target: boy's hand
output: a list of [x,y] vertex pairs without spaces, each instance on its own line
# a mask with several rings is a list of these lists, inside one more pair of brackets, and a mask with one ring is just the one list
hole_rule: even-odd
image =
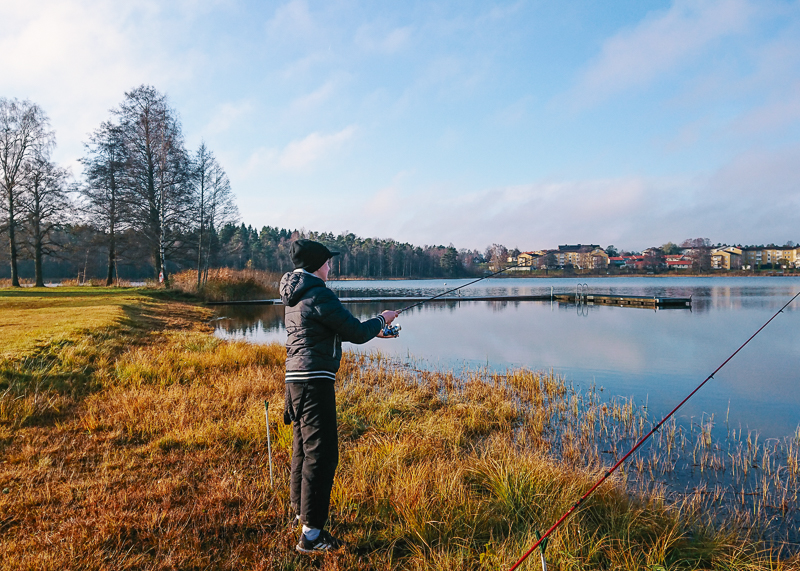
[[394,319],[398,318],[399,312],[391,310],[386,310],[381,313],[385,321],[386,325],[390,325]]

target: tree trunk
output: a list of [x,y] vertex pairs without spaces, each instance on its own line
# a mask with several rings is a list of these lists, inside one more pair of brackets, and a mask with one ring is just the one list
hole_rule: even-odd
[[106,286],[111,286],[114,282],[114,270],[116,266],[115,239],[114,228],[112,224],[110,234],[108,260],[107,277]]
[[17,252],[15,230],[15,218],[13,198],[13,193],[12,189],[7,189],[8,195],[8,212],[9,224],[8,228],[11,277],[11,283],[12,287],[20,287],[17,265]]
[[42,262],[43,256],[42,252],[42,248],[41,237],[37,235],[35,241],[34,250],[35,272],[35,287],[44,287],[43,279]]
[[116,270],[116,235],[115,237],[117,214],[117,191],[115,175],[112,171],[110,182],[111,193],[109,209],[109,243],[108,262],[106,286],[111,286],[115,281],[114,277]]
[[41,220],[40,215],[41,207],[38,187],[34,193],[35,209],[35,215],[33,216],[34,228],[34,252],[35,274],[35,287],[44,287],[42,267],[42,243]]

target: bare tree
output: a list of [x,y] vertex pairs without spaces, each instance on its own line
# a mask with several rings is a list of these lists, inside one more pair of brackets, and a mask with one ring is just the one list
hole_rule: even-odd
[[[214,160],[209,173],[209,179],[205,225],[208,229],[209,238],[216,235],[223,226],[238,221],[238,210],[235,204],[229,179],[223,168]],[[207,280],[212,244],[210,238],[206,250],[206,255],[203,282]]]
[[[196,218],[198,225],[197,287],[200,287],[203,274],[207,274],[209,257],[212,245],[211,241],[217,230],[227,223],[235,221],[238,217],[238,212],[234,203],[229,180],[224,170],[203,141],[194,157],[192,169],[196,206]],[[206,262],[204,272],[203,263],[204,253]]]
[[168,283],[166,264],[167,255],[186,245],[181,236],[190,224],[193,203],[191,194],[189,162],[184,147],[181,127],[174,111],[169,107],[165,96],[152,87],[143,85],[125,94],[125,99],[115,113],[119,118],[126,152],[125,185],[126,201],[131,211],[133,225],[147,243],[151,253],[156,277],[163,273],[164,282]]
[[20,204],[24,213],[25,229],[29,237],[29,248],[34,259],[35,275],[35,287],[44,287],[42,264],[44,255],[53,254],[56,249],[60,249],[60,245],[52,239],[55,229],[68,221],[67,217],[72,208],[67,189],[68,171],[52,163],[46,155],[39,155],[25,164],[22,187],[24,191],[21,196]]
[[509,253],[507,248],[500,244],[494,243],[491,247],[487,248],[487,253],[490,260],[491,267],[496,271],[505,268],[508,264],[508,259]]
[[4,206],[3,211],[3,229],[7,231],[9,242],[9,255],[12,286],[19,287],[19,279],[17,265],[18,251],[16,234],[22,189],[20,183],[24,167],[37,153],[44,154],[54,143],[54,135],[49,129],[49,120],[39,106],[29,101],[20,101],[13,99],[0,98],[0,172]]
[[682,242],[680,247],[684,249],[684,253],[692,262],[692,269],[695,271],[706,271],[710,270],[711,264],[711,241],[707,238],[696,238],[692,239],[687,239]]
[[85,184],[80,187],[80,192],[84,200],[84,209],[89,216],[90,222],[103,233],[106,239],[108,249],[106,285],[111,285],[114,281],[114,273],[117,259],[118,235],[127,229],[129,217],[122,199],[126,156],[122,128],[109,122],[104,122],[90,137],[89,143],[85,144],[87,155],[80,160],[84,166]]

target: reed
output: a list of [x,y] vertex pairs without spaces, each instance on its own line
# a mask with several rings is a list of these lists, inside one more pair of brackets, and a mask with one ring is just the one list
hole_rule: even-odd
[[278,297],[278,285],[281,275],[277,273],[251,269],[235,270],[228,268],[210,269],[207,278],[198,288],[197,279],[197,272],[193,270],[188,270],[175,274],[170,277],[172,287],[183,292],[193,294],[206,301],[231,301],[270,298]]
[[[557,375],[520,370],[497,374],[484,370],[428,371],[375,353],[346,353],[337,382],[341,460],[333,492],[331,528],[351,545],[345,551],[315,560],[295,553],[296,533],[288,530],[288,470],[292,432],[276,414],[270,416],[276,485],[269,483],[263,401],[279,412],[283,405],[284,348],[222,341],[210,336],[204,309],[138,294],[123,313],[98,326],[54,336],[40,360],[19,355],[7,357],[4,390],[17,397],[0,400],[0,490],[0,569],[427,569],[505,569],[597,478],[610,458],[648,428],[649,418],[631,399],[604,400],[594,388],[583,394]],[[764,442],[737,430],[729,446],[708,438],[710,428],[687,431],[675,424],[659,432],[656,444],[598,490],[554,535],[547,551],[550,569],[643,569],[786,570],[799,568],[800,559],[763,541],[762,531],[771,531],[767,504],[781,498],[789,515],[796,504],[799,433],[785,443]],[[703,476],[741,472],[749,465],[748,477],[737,481],[748,493],[741,508],[724,503],[728,481],[679,492],[651,478],[682,470],[693,456],[704,463]],[[31,412],[30,406],[57,408],[58,413]]]

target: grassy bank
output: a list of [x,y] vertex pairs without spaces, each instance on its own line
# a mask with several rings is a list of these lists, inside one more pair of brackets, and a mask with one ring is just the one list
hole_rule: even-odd
[[[14,342],[0,363],[0,569],[504,569],[589,486],[602,470],[595,453],[583,447],[582,433],[599,421],[626,427],[634,416],[623,407],[597,407],[589,418],[561,378],[513,370],[506,375],[417,371],[374,355],[347,354],[338,381],[341,461],[333,494],[332,530],[351,544],[346,551],[316,560],[296,555],[296,532],[288,530],[288,466],[292,432],[282,424],[284,348],[223,342],[210,336],[206,310],[135,290],[80,290],[0,290],[0,341]],[[550,569],[655,569],[784,570],[799,568],[800,559],[782,560],[733,528],[712,522],[695,498],[669,504],[657,489],[637,498],[628,494],[621,475],[603,487],[555,535],[547,551]],[[263,400],[270,404],[275,486],[270,486]],[[539,569],[535,560],[523,568]]]

